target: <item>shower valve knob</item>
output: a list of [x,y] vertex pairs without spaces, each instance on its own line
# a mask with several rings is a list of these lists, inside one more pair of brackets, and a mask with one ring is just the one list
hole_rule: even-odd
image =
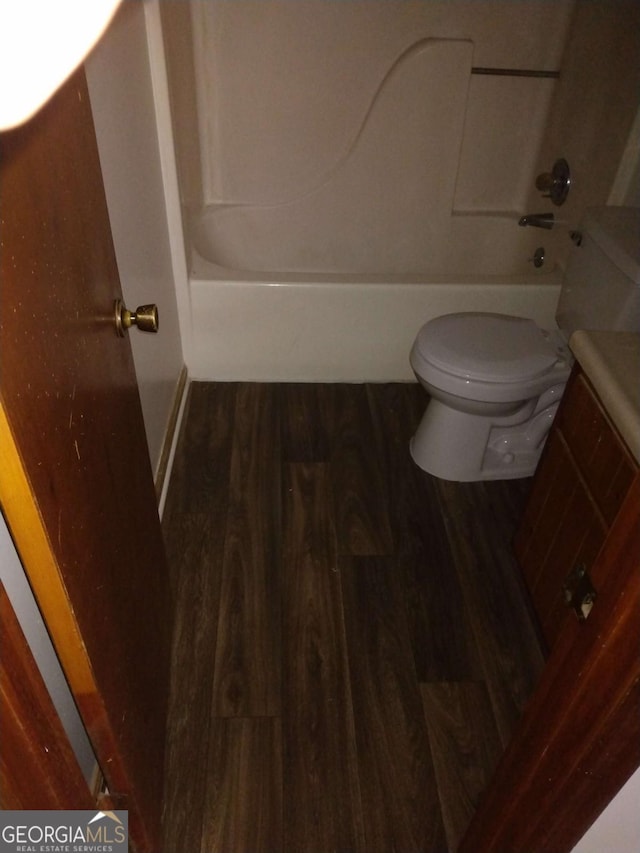
[[534,256],[528,259],[536,268],[540,268],[544,265],[545,257],[545,251],[544,247],[540,247],[535,250]]
[[550,198],[553,204],[560,206],[565,202],[568,195],[571,183],[571,178],[569,165],[565,159],[561,158],[556,161],[551,172],[538,175],[535,182],[536,188],[542,193],[544,198]]

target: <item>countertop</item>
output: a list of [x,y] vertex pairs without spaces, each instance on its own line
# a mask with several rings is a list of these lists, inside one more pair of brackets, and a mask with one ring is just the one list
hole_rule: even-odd
[[572,334],[569,343],[572,352],[598,394],[603,405],[636,460],[640,465],[640,335],[629,332],[587,331],[579,330]]

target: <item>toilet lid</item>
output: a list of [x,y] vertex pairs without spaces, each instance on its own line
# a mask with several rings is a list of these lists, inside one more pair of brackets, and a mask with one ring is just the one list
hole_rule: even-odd
[[548,335],[530,319],[496,314],[468,312],[440,316],[424,325],[418,334],[417,343],[421,355],[437,367],[450,373],[474,379],[492,381],[515,381],[531,379],[549,370],[558,358],[554,345],[549,341]]

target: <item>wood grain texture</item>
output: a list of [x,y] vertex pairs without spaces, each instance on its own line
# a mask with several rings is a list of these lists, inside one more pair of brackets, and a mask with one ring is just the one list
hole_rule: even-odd
[[462,484],[438,481],[437,485],[454,555],[455,563],[468,611],[469,619],[502,741],[506,745],[544,665],[536,631],[531,621],[517,564],[508,544],[513,536],[513,528],[494,513],[489,496],[497,488],[495,483],[480,483]]
[[284,673],[283,696],[284,800],[284,849],[323,852],[329,850],[364,850],[364,822],[361,808],[350,681],[347,660],[335,526],[332,510],[331,485],[328,464],[292,465],[285,468],[283,522],[283,595]]
[[[599,606],[594,608],[587,621],[566,620],[537,687],[460,848],[464,852],[533,849],[544,836],[558,853],[571,850],[603,807],[640,763],[639,708],[640,657],[635,640],[640,602],[640,474],[637,474],[613,526],[613,535],[609,536],[595,563],[593,571],[599,582]],[[567,677],[576,672],[580,677]]]
[[637,465],[607,416],[589,382],[582,372],[575,370],[559,411],[557,426],[564,436],[590,493],[594,496],[608,526],[612,523],[632,482]]
[[533,491],[515,540],[516,551],[548,649],[552,649],[567,619],[576,618],[565,603],[563,587],[570,575],[579,568],[590,575],[596,559],[631,484],[638,467],[603,410],[597,397],[578,366],[576,366],[558,411],[558,416],[537,470]]
[[[513,570],[509,540],[527,489],[521,483],[477,490],[461,485],[444,500],[434,480],[417,469],[408,455],[408,442],[426,403],[418,385],[344,386],[225,384],[213,383],[193,386],[167,503],[166,533],[180,615],[175,639],[171,734],[165,838],[167,851],[177,850],[181,831],[191,851],[363,851],[445,851],[461,835],[486,776],[497,728],[489,695],[495,699],[504,738],[518,706],[531,684],[531,651],[516,633],[534,637],[525,604],[516,600],[523,588],[509,576]],[[434,707],[427,716],[420,683],[428,679]],[[502,627],[500,607],[513,605],[514,613]],[[170,833],[173,814],[180,832]]]
[[433,478],[418,469],[408,454],[409,441],[421,417],[424,401],[420,386],[388,385],[370,385],[368,391],[376,437],[375,449],[386,485],[398,570],[403,579],[402,588],[417,674],[420,681],[456,680],[479,677],[479,664],[464,611],[464,602],[445,523],[443,519]]
[[481,682],[443,683],[421,684],[421,690],[431,749],[449,849],[456,850],[477,807],[480,797],[490,780],[502,751],[502,747],[485,684]]
[[230,470],[228,511],[223,562],[213,695],[213,713],[217,716],[272,716],[280,713],[281,680],[280,577],[280,476],[279,423],[274,390],[266,385],[243,385],[237,391]]
[[171,686],[167,732],[167,753],[165,765],[164,841],[166,850],[198,850],[203,825],[207,779],[207,745],[210,728],[211,704],[222,569],[224,532],[215,522],[215,516],[184,514],[179,517],[174,513],[169,530],[165,527],[169,557],[175,577],[173,584],[176,608],[172,653]]
[[227,508],[227,488],[229,477],[237,385],[233,383],[208,383],[192,382],[189,387],[186,407],[171,474],[171,486],[168,492],[164,516],[165,520],[169,519],[172,511],[179,513],[221,513],[226,516]]
[[71,746],[4,588],[0,582],[0,718],[2,729],[0,744],[0,806],[3,810],[46,809],[91,809],[95,804]]
[[322,406],[327,415],[331,441],[330,454],[331,478],[336,515],[337,532],[340,553],[356,555],[385,555],[393,552],[393,541],[388,512],[388,498],[375,451],[376,445],[370,417],[365,385],[329,385],[324,387]]
[[361,790],[365,824],[366,851],[377,853],[393,850],[436,850],[444,848],[444,831],[426,727],[412,655],[400,579],[393,557],[341,558],[341,572]]
[[552,649],[566,618],[575,618],[567,606],[564,596],[563,585],[572,570],[581,565],[590,569],[605,539],[605,535],[592,501],[578,481],[571,497],[562,515],[563,523],[556,535],[536,587],[532,591],[535,608],[539,618],[542,631],[548,648]]
[[576,489],[576,484],[570,457],[562,437],[556,433],[551,433],[544,450],[540,465],[549,471],[549,477],[535,480],[523,518],[514,538],[517,557],[528,586],[533,594],[546,571],[561,571],[565,567],[547,569],[548,562],[553,558],[554,543],[564,525],[570,503]]
[[213,719],[210,734],[208,772],[201,846],[187,848],[205,853],[216,851],[234,853],[272,853],[283,849],[282,817],[282,737],[280,720],[273,718]]
[[212,691],[228,502],[228,491],[236,391],[236,385],[191,383],[163,518],[163,527],[176,615],[173,635],[171,681],[165,772],[164,843],[166,851],[199,850],[204,820]]
[[[2,405],[31,495],[36,527],[21,513],[12,516],[2,494],[7,521],[111,793],[129,810],[131,838],[140,851],[159,847],[172,611],[167,571],[145,431],[130,344],[114,331],[114,301],[121,293],[85,74],[80,67],[29,122],[0,134],[0,162],[3,215],[0,260],[0,390]],[[33,562],[27,558],[36,535],[44,558]]]
[[622,698],[583,754],[573,771],[570,784],[565,786],[562,801],[562,815],[555,815],[548,799],[545,804],[547,813],[552,815],[552,819],[538,822],[536,841],[544,849],[571,850],[596,818],[627,781],[640,764],[640,679],[636,679]]
[[326,406],[323,402],[329,392],[324,385],[312,384],[283,384],[278,387],[278,400],[281,413],[282,433],[282,462],[328,462],[330,442],[329,438]]

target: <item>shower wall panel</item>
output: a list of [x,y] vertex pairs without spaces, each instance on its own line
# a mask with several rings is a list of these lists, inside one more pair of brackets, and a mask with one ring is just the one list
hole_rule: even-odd
[[[349,151],[388,71],[411,45],[425,38],[472,41],[474,66],[554,71],[558,69],[574,0],[522,0],[515,2],[348,2],[263,0],[236,2],[191,2],[202,163],[204,204],[279,204],[304,195],[323,183]],[[473,78],[463,139],[451,141],[462,153],[453,210],[518,210],[532,173],[554,81],[514,78]],[[444,92],[452,83],[435,74],[430,86]],[[415,102],[418,107],[423,91],[416,86]],[[405,118],[409,133],[412,119],[410,110]]]
[[165,59],[168,82],[176,159],[182,203],[188,207],[197,210],[203,203],[204,187],[202,177],[200,142],[194,57],[194,44],[191,23],[190,4],[181,0],[164,0],[159,5],[161,17]]
[[471,75],[470,85],[453,210],[459,214],[479,212],[504,213],[524,212],[526,198],[535,181],[535,160],[544,135],[546,119],[558,81],[554,79],[479,75]]
[[[218,262],[245,269],[309,272],[383,272],[388,274],[419,273],[428,269],[445,270],[444,251],[450,223],[471,64],[472,44],[467,41],[426,39],[406,51],[386,75],[363,122],[346,149],[316,185],[277,204],[249,204],[217,207],[215,225],[221,251],[217,252]],[[441,86],[430,85],[435,78],[442,82]]]

